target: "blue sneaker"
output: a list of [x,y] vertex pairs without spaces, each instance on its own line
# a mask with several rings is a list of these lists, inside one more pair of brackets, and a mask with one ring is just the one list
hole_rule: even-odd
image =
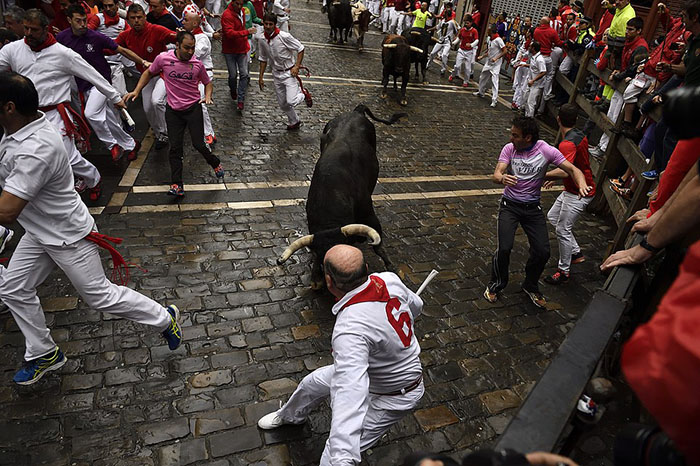
[[22,368],[16,373],[13,379],[14,382],[21,385],[30,385],[40,380],[46,372],[56,370],[64,366],[68,359],[57,346],[54,351],[47,355],[24,363]]
[[179,309],[175,305],[171,305],[166,308],[171,317],[171,322],[167,329],[163,331],[162,335],[167,340],[170,351],[178,348],[182,341],[182,332],[178,322],[180,315]]
[[650,170],[641,173],[642,178],[643,178],[647,180],[655,180],[658,178],[658,174],[656,170]]
[[4,228],[4,232],[0,237],[0,253],[2,253],[7,245],[10,241],[12,238],[14,234],[14,232],[8,228]]

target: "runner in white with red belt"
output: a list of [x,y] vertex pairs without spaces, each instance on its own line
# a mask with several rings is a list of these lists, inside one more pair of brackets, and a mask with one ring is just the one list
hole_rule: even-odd
[[299,72],[304,56],[304,46],[288,32],[281,31],[277,26],[277,17],[272,13],[266,13],[263,18],[263,33],[255,36],[258,41],[258,58],[260,62],[259,77],[259,89],[264,90],[263,75],[268,66],[271,68],[274,86],[280,108],[286,113],[289,121],[286,129],[291,131],[296,130],[302,125],[294,107],[305,100],[308,107],[312,107],[312,99],[310,93],[300,85]]
[[70,105],[71,95],[71,85],[74,77],[79,77],[93,85],[97,90],[106,96],[111,103],[121,108],[126,108],[122,97],[116,89],[77,53],[58,43],[48,31],[49,19],[37,9],[28,10],[24,23],[26,33],[25,40],[12,42],[0,49],[0,71],[11,70],[23,75],[31,80],[39,93],[40,109],[45,112],[47,119],[56,126],[62,138],[76,182],[76,190],[80,192],[90,187],[92,199],[96,200],[95,194],[99,194],[101,177],[96,167],[82,156],[76,146],[74,138],[89,138],[87,125],[79,114],[73,111]]
[[38,108],[39,97],[32,81],[16,73],[4,71],[0,73],[0,124],[5,132],[0,144],[0,224],[7,225],[17,220],[25,231],[16,248],[7,268],[0,266],[0,298],[9,308],[26,341],[25,364],[14,376],[14,382],[24,385],[35,383],[48,371],[59,369],[67,360],[52,338],[36,290],[56,265],[63,270],[84,301],[93,309],[155,327],[162,331],[172,351],[180,345],[182,336],[178,323],[179,311],[175,306],[164,307],[147,297],[129,288],[111,283],[104,274],[98,248],[102,246],[111,252],[116,272],[123,273],[122,284],[128,282],[128,270],[123,258],[106,241],[117,243],[121,240],[100,235],[87,208],[73,188],[73,179],[67,154],[55,127]]
[[320,466],[356,465],[361,459],[361,453],[373,445],[394,424],[416,407],[424,392],[419,344],[413,330],[414,319],[422,312],[423,302],[416,294],[407,288],[395,274],[388,272],[369,275],[360,249],[346,245],[337,245],[330,249],[324,258],[324,269],[327,288],[338,300],[331,310],[336,318],[331,342],[334,364],[320,368],[305,377],[285,405],[279,410],[265,416],[257,422],[261,429],[272,429],[282,425],[303,423],[313,409],[330,396],[332,415],[330,433],[320,460]]

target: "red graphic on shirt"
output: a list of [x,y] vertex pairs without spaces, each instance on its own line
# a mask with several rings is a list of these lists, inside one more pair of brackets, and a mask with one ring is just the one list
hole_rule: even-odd
[[400,309],[400,301],[396,298],[391,298],[386,306],[386,312],[387,318],[390,324],[396,332],[405,348],[410,345],[413,332],[410,317],[408,312],[402,312],[398,314],[398,319],[395,317],[393,311]]
[[400,309],[401,303],[397,298],[390,297],[385,283],[381,278],[374,276],[370,276],[370,284],[363,290],[351,298],[341,309],[341,311],[347,307],[356,304],[366,302],[386,302],[386,313],[388,321],[399,337],[405,348],[410,345],[413,334],[412,326],[409,312],[404,311],[398,314],[398,318],[394,315],[394,311]]

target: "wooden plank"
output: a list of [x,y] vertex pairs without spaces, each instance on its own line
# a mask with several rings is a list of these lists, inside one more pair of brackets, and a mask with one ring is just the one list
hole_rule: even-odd
[[574,87],[572,83],[563,74],[558,71],[557,71],[555,75],[555,78],[557,82],[564,90],[568,95],[572,94],[574,90]]
[[628,202],[614,192],[612,190],[608,179],[604,179],[599,186],[614,218],[619,230],[625,224],[627,217],[628,219],[627,213],[629,209]]
[[618,140],[617,148],[629,166],[637,176],[641,174],[641,173],[650,169],[652,164],[651,162],[647,163],[645,156],[634,142],[626,137],[622,136]]
[[[619,323],[621,317],[628,305],[628,298],[622,299],[602,290],[595,293],[585,309],[583,314],[558,350],[551,363],[528,396],[497,442],[495,450],[510,448],[520,451],[552,451],[565,428],[588,381],[592,375],[612,336]],[[624,276],[626,282],[619,285],[619,289],[632,289],[627,281],[636,279],[636,273],[633,277]]]
[[610,119],[603,113],[594,108],[590,102],[584,96],[580,94],[576,96],[576,103],[591,119],[596,125],[604,131],[609,133],[611,128],[615,126]]

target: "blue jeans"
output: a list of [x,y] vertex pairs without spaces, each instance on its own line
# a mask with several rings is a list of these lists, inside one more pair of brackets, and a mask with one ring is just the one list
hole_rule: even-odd
[[[228,83],[229,87],[232,92],[237,92],[237,101],[241,103],[244,102],[245,96],[249,81],[249,69],[248,56],[245,54],[223,54],[225,58],[228,71]],[[237,84],[237,75],[240,75],[240,79]]]

